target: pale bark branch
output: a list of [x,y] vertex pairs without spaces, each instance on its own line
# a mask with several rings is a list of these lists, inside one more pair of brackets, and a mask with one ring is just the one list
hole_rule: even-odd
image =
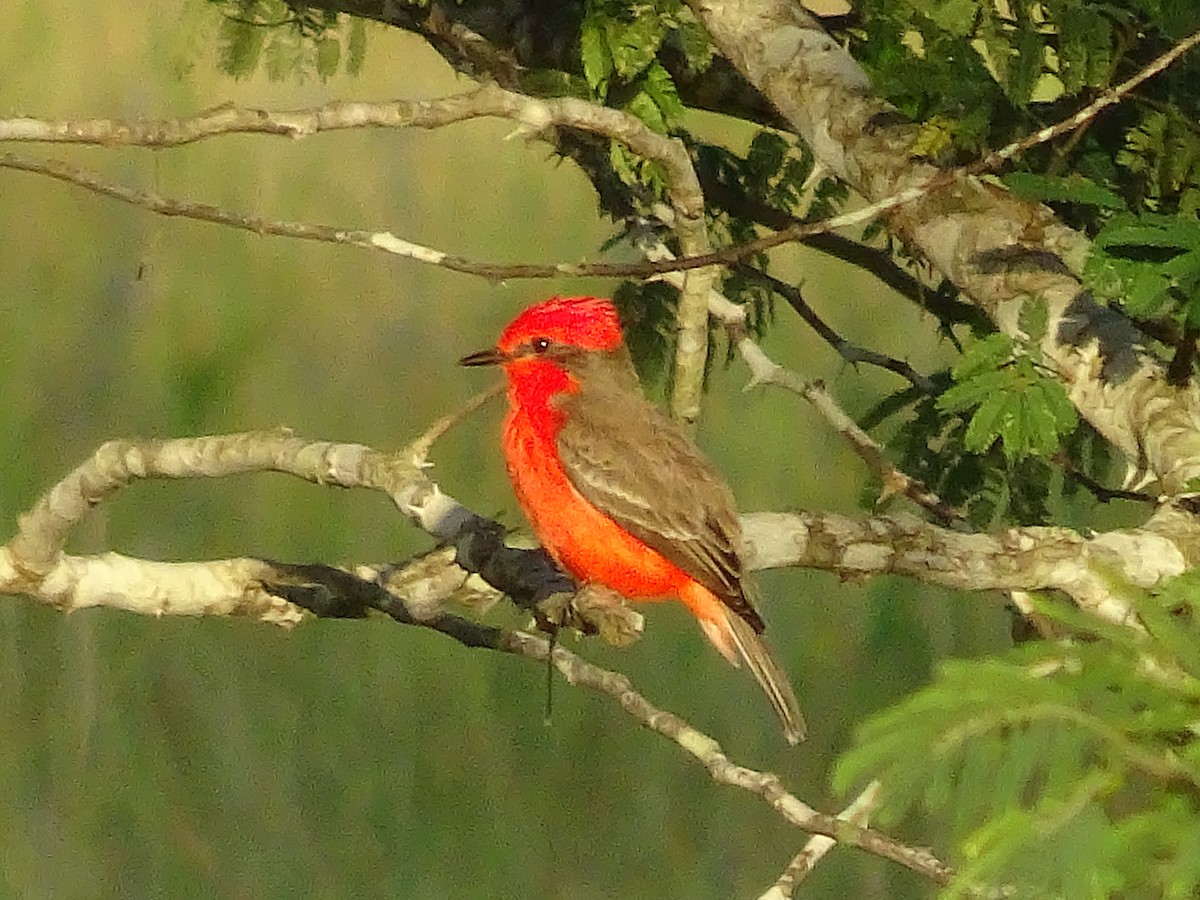
[[[658,163],[667,175],[667,196],[674,213],[672,226],[684,256],[703,257],[710,252],[701,187],[684,144],[677,139],[655,133],[631,114],[573,98],[540,100],[487,83],[471,92],[434,100],[379,103],[337,102],[314,109],[275,111],[225,106],[188,118],[152,121],[101,119],[52,122],[24,117],[0,120],[0,141],[100,144],[110,146],[174,147],[224,134],[255,133],[299,138],[322,132],[363,127],[439,127],[481,117],[506,117],[533,134],[554,127],[571,127],[599,134],[620,142],[644,158]],[[273,221],[226,212],[211,206],[171,200],[109,184],[92,175],[62,164],[9,156],[0,159],[1,166],[46,174],[166,215],[182,215],[265,233],[375,247],[417,260],[494,277],[513,277],[512,273],[491,273],[488,266],[457,266],[455,258],[384,233]],[[706,296],[717,270],[703,266],[684,279],[677,314],[677,337],[671,401],[672,416],[692,426],[698,417],[707,349]]]
[[[555,648],[552,662],[568,681],[606,694],[618,701],[622,708],[644,726],[673,741],[695,760],[705,767],[716,782],[737,787],[758,795],[789,823],[809,833],[827,836],[903,865],[939,884],[947,884],[955,873],[930,851],[902,844],[879,832],[850,821],[820,813],[786,790],[778,776],[741,766],[730,760],[718,742],[673,714],[657,708],[634,690],[626,676],[599,668],[561,648]],[[544,659],[550,644],[543,638],[515,631],[511,638],[517,645],[532,642],[528,655]]]
[[[762,894],[758,900],[790,900],[798,887],[837,843],[835,837],[819,834],[810,838],[800,852],[793,859],[774,885]],[[836,818],[856,826],[866,827],[872,814],[882,801],[882,784],[873,780]]]
[[0,167],[49,177],[163,216],[189,218],[264,235],[347,245],[383,252],[491,281],[569,277],[647,278],[670,272],[684,272],[737,263],[765,249],[840,229],[861,225],[896,206],[921,195],[919,190],[810,224],[799,225],[764,238],[698,256],[681,257],[656,262],[616,263],[559,262],[555,263],[500,263],[475,260],[412,242],[386,231],[273,219],[127,187],[81,167],[60,161],[0,153]]
[[[211,477],[260,471],[282,471],[317,483],[382,490],[418,525],[439,540],[453,542],[480,518],[440,490],[423,472],[429,440],[422,437],[400,453],[384,453],[361,445],[307,440],[283,430],[161,441],[111,441],[44,495],[20,520],[18,532],[0,551],[0,590],[28,595],[66,609],[92,605],[112,605],[152,614],[249,614],[271,619],[295,617],[254,588],[262,574],[253,560],[229,560],[206,564],[149,563],[117,556],[71,557],[62,552],[69,531],[91,507],[135,478]],[[756,513],[742,516],[751,569],[798,566],[834,572],[844,579],[899,573],[926,583],[966,590],[1061,590],[1084,609],[1110,621],[1129,624],[1132,616],[1121,596],[1120,583],[1151,590],[1200,562],[1200,527],[1192,513],[1170,504],[1162,506],[1144,526],[1084,536],[1065,528],[1013,528],[993,534],[966,534],[906,516],[880,516],[862,519],[826,513]]]
[[[245,615],[279,625],[291,626],[302,619],[302,608],[287,598],[300,596],[310,582],[330,586],[315,574],[316,566],[294,566],[252,559],[170,564],[119,556],[72,557],[61,551],[68,531],[92,507],[135,478],[215,477],[258,471],[280,471],[322,484],[381,489],[429,533],[447,538],[470,515],[423,476],[424,453],[455,419],[447,417],[398,453],[385,454],[360,445],[305,440],[283,430],[172,440],[110,441],[43,496],[21,520],[17,536],[0,549],[0,592],[22,593],[66,610],[102,605],[150,615]],[[940,884],[948,883],[954,872],[927,850],[908,846],[884,834],[817,811],[786,790],[777,776],[735,764],[715,741],[675,715],[653,706],[622,674],[599,668],[558,646],[551,661],[569,682],[610,696],[639,723],[674,742],[708,771],[714,780],[758,795],[789,823],[813,834],[825,835],[913,869]],[[405,623],[434,628],[469,646],[505,651],[543,662],[551,650],[546,637],[484,626],[444,613],[444,606],[465,591],[481,591],[455,563],[456,551],[447,547],[397,571],[364,566],[353,571],[364,587],[380,591],[369,604]],[[336,615],[361,614],[342,602]],[[478,407],[492,392],[474,398],[466,408]],[[495,590],[483,588],[487,600]]]
[[962,533],[930,524],[912,516],[879,516],[861,520],[829,513],[755,513],[742,516],[743,529],[750,548],[750,568],[798,567],[825,569],[846,580],[886,574],[905,575],[926,583],[962,590],[1062,591],[1084,610],[1120,625],[1134,624],[1133,614],[1122,595],[1126,588],[1149,590],[1192,568],[1200,558],[1200,526],[1191,513],[1173,505],[1163,505],[1143,527],[1102,532],[1086,537],[1066,527],[1016,527],[989,534]]

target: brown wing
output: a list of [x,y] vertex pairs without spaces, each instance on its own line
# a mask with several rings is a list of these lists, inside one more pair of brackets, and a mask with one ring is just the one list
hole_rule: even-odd
[[578,393],[563,396],[561,406],[567,414],[557,440],[561,460],[574,486],[587,500],[613,518],[620,525],[714,593],[760,633],[764,623],[748,597],[742,581],[741,536],[732,495],[723,479],[684,432],[642,396],[624,354],[589,354],[570,365],[582,385]]

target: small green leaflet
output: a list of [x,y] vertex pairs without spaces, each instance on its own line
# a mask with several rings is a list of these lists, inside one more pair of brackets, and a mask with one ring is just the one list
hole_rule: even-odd
[[613,69],[613,62],[600,17],[589,15],[582,24],[581,33],[581,59],[586,79],[590,88],[600,97],[607,95],[607,84]]
[[1037,174],[1028,172],[1013,172],[1003,176],[1002,181],[1014,195],[1021,199],[1039,201],[1066,202],[1082,204],[1123,211],[1127,207],[1121,197],[1084,176],[1074,175],[1063,177]]
[[938,27],[957,37],[963,37],[972,30],[977,11],[977,0],[908,0],[909,5],[930,18]]
[[[963,441],[964,448],[969,452],[983,454],[999,439],[1005,458],[1010,462],[1033,456],[1047,455],[1058,449],[1064,437],[1074,431],[1078,424],[1077,413],[1059,382],[1043,375],[1028,354],[1013,355],[1014,342],[1007,335],[993,334],[969,347],[952,371],[955,383],[938,398],[937,407],[944,414],[965,413],[973,409]],[[1036,315],[1031,312],[1033,319],[1027,327],[1036,326]]]
[[603,4],[590,4],[590,9],[581,26],[580,48],[585,77],[593,91],[601,98],[606,97],[608,84],[613,74],[627,81],[642,73],[655,59],[661,44],[668,31],[668,22],[666,17],[652,10],[648,10],[631,18],[621,17],[622,10],[610,10]]
[[1099,295],[1119,300],[1130,315],[1144,318],[1160,314],[1165,306],[1180,300],[1189,323],[1196,318],[1196,296],[1200,288],[1200,221],[1192,214],[1170,215],[1145,213],[1141,215],[1123,214],[1114,216],[1096,236],[1086,270],[1089,282]]

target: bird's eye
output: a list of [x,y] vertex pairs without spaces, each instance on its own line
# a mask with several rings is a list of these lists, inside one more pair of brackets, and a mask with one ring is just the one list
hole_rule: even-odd
[[541,354],[548,350],[551,344],[550,338],[545,337],[536,337],[531,340],[531,346],[535,353]]

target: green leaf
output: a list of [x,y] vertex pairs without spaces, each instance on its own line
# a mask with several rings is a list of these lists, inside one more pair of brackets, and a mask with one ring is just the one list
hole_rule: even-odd
[[[970,347],[953,371],[956,383],[937,398],[937,409],[944,414],[962,413],[975,407],[963,437],[963,449],[971,453],[986,453],[999,438],[1005,459],[1010,463],[1032,456],[1046,455],[1058,449],[1065,437],[1079,425],[1077,415],[1062,386],[1042,374],[1030,353],[1011,356],[1012,340],[1004,336],[992,335]],[[1035,332],[1046,328],[1046,304],[1030,299],[1021,313],[1021,325]]]
[[1003,421],[1013,414],[1010,400],[1004,393],[989,393],[972,416],[963,440],[963,447],[970,452],[981,453],[987,451],[1000,435]]
[[271,81],[282,81],[302,72],[302,41],[296,32],[272,29],[266,43],[264,54],[264,63],[266,74]]
[[661,109],[652,97],[646,91],[638,91],[626,105],[626,111],[634,115],[655,132],[663,134],[667,131],[666,122]]
[[996,368],[1012,358],[1014,347],[1013,339],[1002,332],[996,332],[970,344],[952,370],[952,376],[955,381],[964,381],[984,370]]
[[913,7],[931,19],[937,26],[955,37],[963,37],[970,33],[977,14],[977,3],[973,0],[907,0]]
[[680,13],[675,33],[689,68],[696,73],[702,73],[710,67],[714,54],[714,49],[703,26],[698,23],[689,7],[683,7]]
[[236,79],[248,78],[256,71],[263,45],[264,29],[229,18],[224,18],[221,23],[219,37],[219,66],[222,71]]
[[1029,102],[1044,68],[1045,43],[1043,37],[1032,27],[1017,30],[1013,56],[1009,69],[1008,78],[1002,85],[1009,97],[1019,106],[1024,106]]
[[350,16],[349,36],[347,42],[347,51],[346,70],[348,74],[355,76],[360,74],[365,60],[367,40],[367,34],[364,20],[356,16]]
[[1044,297],[1036,296],[1025,299],[1019,312],[1018,323],[1020,329],[1026,336],[1026,340],[1022,342],[1027,349],[1031,350],[1039,344],[1046,335],[1048,320],[1048,306]]
[[938,115],[930,118],[922,123],[909,149],[909,153],[914,157],[936,158],[952,148],[955,129],[955,122],[946,116]]
[[631,22],[622,22],[612,19],[607,20],[605,29],[608,48],[616,74],[627,80],[641,73],[655,57],[666,32],[666,23],[661,16],[651,13],[636,16]]
[[1057,434],[1066,435],[1076,430],[1079,426],[1079,417],[1077,409],[1070,399],[1063,384],[1055,379],[1044,378],[1038,382],[1046,405],[1054,421]]
[[665,68],[656,60],[649,65],[642,79],[641,86],[642,92],[652,100],[659,111],[662,120],[667,127],[674,124],[683,116],[685,109],[672,78]]
[[1026,172],[1011,172],[1002,177],[1002,181],[1015,196],[1024,200],[1067,202],[1095,206],[1106,209],[1125,210],[1127,205],[1119,195],[1080,175],[1055,176]]
[[1200,249],[1200,222],[1193,217],[1144,214],[1140,216],[1123,215],[1116,217],[1097,234],[1095,242],[1100,248],[1110,248],[1117,246],[1171,248],[1183,250]]
[[1002,412],[996,422],[1002,451],[1006,460],[1010,463],[1025,456],[1030,449],[1030,427],[1028,409],[1028,398],[1026,393],[1021,392],[1004,399]]
[[1060,36],[1058,48],[1059,74],[1067,94],[1076,94],[1086,87],[1108,86],[1114,63],[1112,46],[1113,30],[1112,23],[1099,11],[1086,5],[1065,4],[1055,12]]
[[1040,377],[1025,394],[1027,433],[1029,437],[1028,452],[1034,455],[1048,455],[1058,450],[1064,437],[1078,427],[1078,413],[1070,402],[1062,385],[1055,380]]
[[937,399],[938,409],[945,413],[954,413],[963,411],[981,403],[994,396],[1014,390],[1017,386],[1014,374],[1009,369],[993,369],[978,373],[944,391]]
[[1125,290],[1122,297],[1124,305],[1128,312],[1135,317],[1148,318],[1158,312],[1169,298],[1170,281],[1155,267],[1140,265],[1132,269],[1130,276],[1126,278]]
[[631,151],[622,144],[614,140],[610,144],[610,162],[614,171],[623,182],[631,186],[645,186],[660,194],[665,188],[666,180],[662,167],[658,163],[645,160]]
[[329,37],[324,37],[316,40],[316,70],[323,81],[337,73],[341,56],[341,49],[339,41],[335,38]]
[[1188,627],[1189,623],[1194,623],[1200,613],[1200,571],[1193,570],[1165,582],[1154,597],[1139,603],[1136,608],[1154,637],[1171,650],[1177,662],[1194,677],[1200,678],[1200,643],[1195,640],[1194,627]]
[[608,45],[602,17],[589,14],[582,23],[580,40],[581,60],[585,77],[589,86],[598,97],[606,97],[608,81],[613,71],[613,60]]

